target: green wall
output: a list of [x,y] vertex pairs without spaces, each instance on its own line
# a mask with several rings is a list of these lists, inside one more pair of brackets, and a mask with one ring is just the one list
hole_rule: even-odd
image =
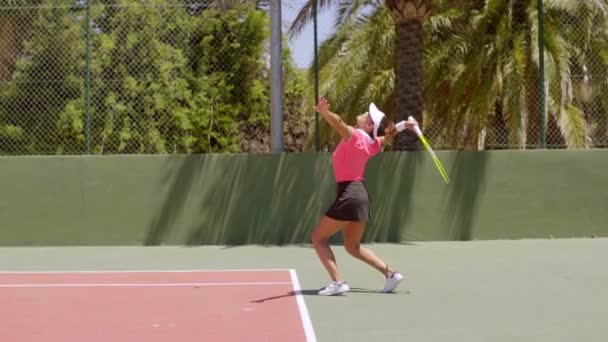
[[[275,154],[232,154],[218,155],[26,157],[0,157],[0,246],[42,245],[123,245],[272,244],[308,243],[310,232],[333,199],[335,189],[330,153]],[[387,152],[373,158],[368,166],[366,181],[372,201],[373,220],[369,225],[364,239],[379,242],[393,241],[501,239],[608,236],[608,150],[537,151],[438,152],[452,180],[451,185],[445,185],[426,152],[410,153]]]

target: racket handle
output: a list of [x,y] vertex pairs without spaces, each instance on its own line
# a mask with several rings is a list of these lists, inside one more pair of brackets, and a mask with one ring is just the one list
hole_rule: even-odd
[[[422,133],[419,127],[419,125],[414,125],[413,128],[414,131],[419,137],[422,136]],[[410,116],[408,117],[408,121],[412,121],[414,117]]]

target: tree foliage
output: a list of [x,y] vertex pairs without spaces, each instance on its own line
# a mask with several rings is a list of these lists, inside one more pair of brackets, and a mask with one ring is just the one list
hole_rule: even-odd
[[[539,146],[541,132],[541,91],[537,2],[524,0],[435,0],[432,16],[424,23],[424,58],[423,62],[424,130],[438,148],[477,150],[489,148],[533,148]],[[547,140],[551,147],[586,148],[593,142],[597,147],[608,144],[607,72],[608,6],[604,1],[588,0],[544,0],[544,73],[546,85]],[[339,1],[334,33],[322,44],[319,51],[320,93],[328,97],[334,111],[343,115],[349,123],[373,101],[390,114],[395,109],[392,104],[395,93],[395,28],[383,1]],[[302,9],[297,21],[291,26],[295,34],[310,17],[310,0]],[[324,143],[331,146],[337,142],[337,137],[323,124],[321,137]],[[322,1],[321,8],[328,7],[328,1]]]
[[[32,13],[33,29],[17,62],[11,80],[0,85],[0,149],[4,153],[50,154],[83,153],[87,134],[87,94],[90,98],[90,124],[92,152],[97,154],[120,153],[181,153],[257,151],[267,150],[269,129],[255,129],[269,127],[269,69],[267,47],[269,36],[268,14],[251,4],[200,7],[194,2],[179,3],[164,1],[143,4],[137,0],[102,0],[92,7],[91,17],[90,64],[87,65],[86,17],[83,3],[69,0],[43,0],[41,6]],[[303,97],[302,80],[293,68],[286,68],[285,82],[291,111],[301,113],[301,102],[293,99]],[[86,83],[87,67],[91,74],[90,89]],[[291,119],[301,122],[301,114]],[[294,149],[302,150],[302,143]]]

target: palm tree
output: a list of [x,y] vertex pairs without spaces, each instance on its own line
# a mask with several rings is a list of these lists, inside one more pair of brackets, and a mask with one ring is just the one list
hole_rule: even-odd
[[[371,50],[366,50],[367,58],[382,59],[382,65],[386,64],[386,59],[378,58],[377,54],[393,56],[392,63],[394,84],[392,85],[395,90],[392,103],[388,103],[386,98],[372,100],[376,102],[380,101],[384,110],[391,109],[392,120],[401,120],[412,114],[422,124],[422,79],[423,23],[428,17],[431,11],[432,0],[386,0],[386,9],[382,7],[380,2],[375,0],[340,1],[340,11],[336,23],[341,29],[339,34],[335,36],[329,44],[333,46],[325,50],[325,59],[329,51],[337,52],[341,44],[348,39],[350,29],[361,27],[361,23],[376,24],[387,11],[393,19],[393,27],[386,29],[383,22],[384,33],[373,30],[369,30],[362,35],[381,36],[386,39],[386,34],[394,33],[394,41],[389,43],[384,38],[380,41],[372,41],[372,44],[380,43]],[[408,131],[398,135],[394,143],[395,149],[408,150],[414,150],[419,149],[418,139]],[[291,28],[292,34],[298,32],[311,17],[315,0],[310,0],[302,8]],[[386,89],[387,84],[379,79],[389,76],[386,69],[380,67],[379,74],[366,76],[368,82],[374,79],[381,83],[380,88]],[[341,90],[346,92],[338,97],[355,96],[357,92],[365,89],[365,87],[355,87],[359,89],[351,89],[347,86]],[[360,16],[360,10],[372,7],[377,10],[370,16]],[[320,0],[318,6],[322,9],[332,5],[332,0]],[[350,97],[357,105],[361,105],[361,101],[356,101],[357,97]]]

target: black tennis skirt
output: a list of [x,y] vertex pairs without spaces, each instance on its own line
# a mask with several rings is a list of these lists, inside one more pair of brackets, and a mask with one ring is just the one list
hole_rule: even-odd
[[327,216],[336,220],[345,221],[367,222],[371,219],[371,215],[369,203],[369,195],[362,181],[337,182],[337,194],[335,200],[325,214]]

